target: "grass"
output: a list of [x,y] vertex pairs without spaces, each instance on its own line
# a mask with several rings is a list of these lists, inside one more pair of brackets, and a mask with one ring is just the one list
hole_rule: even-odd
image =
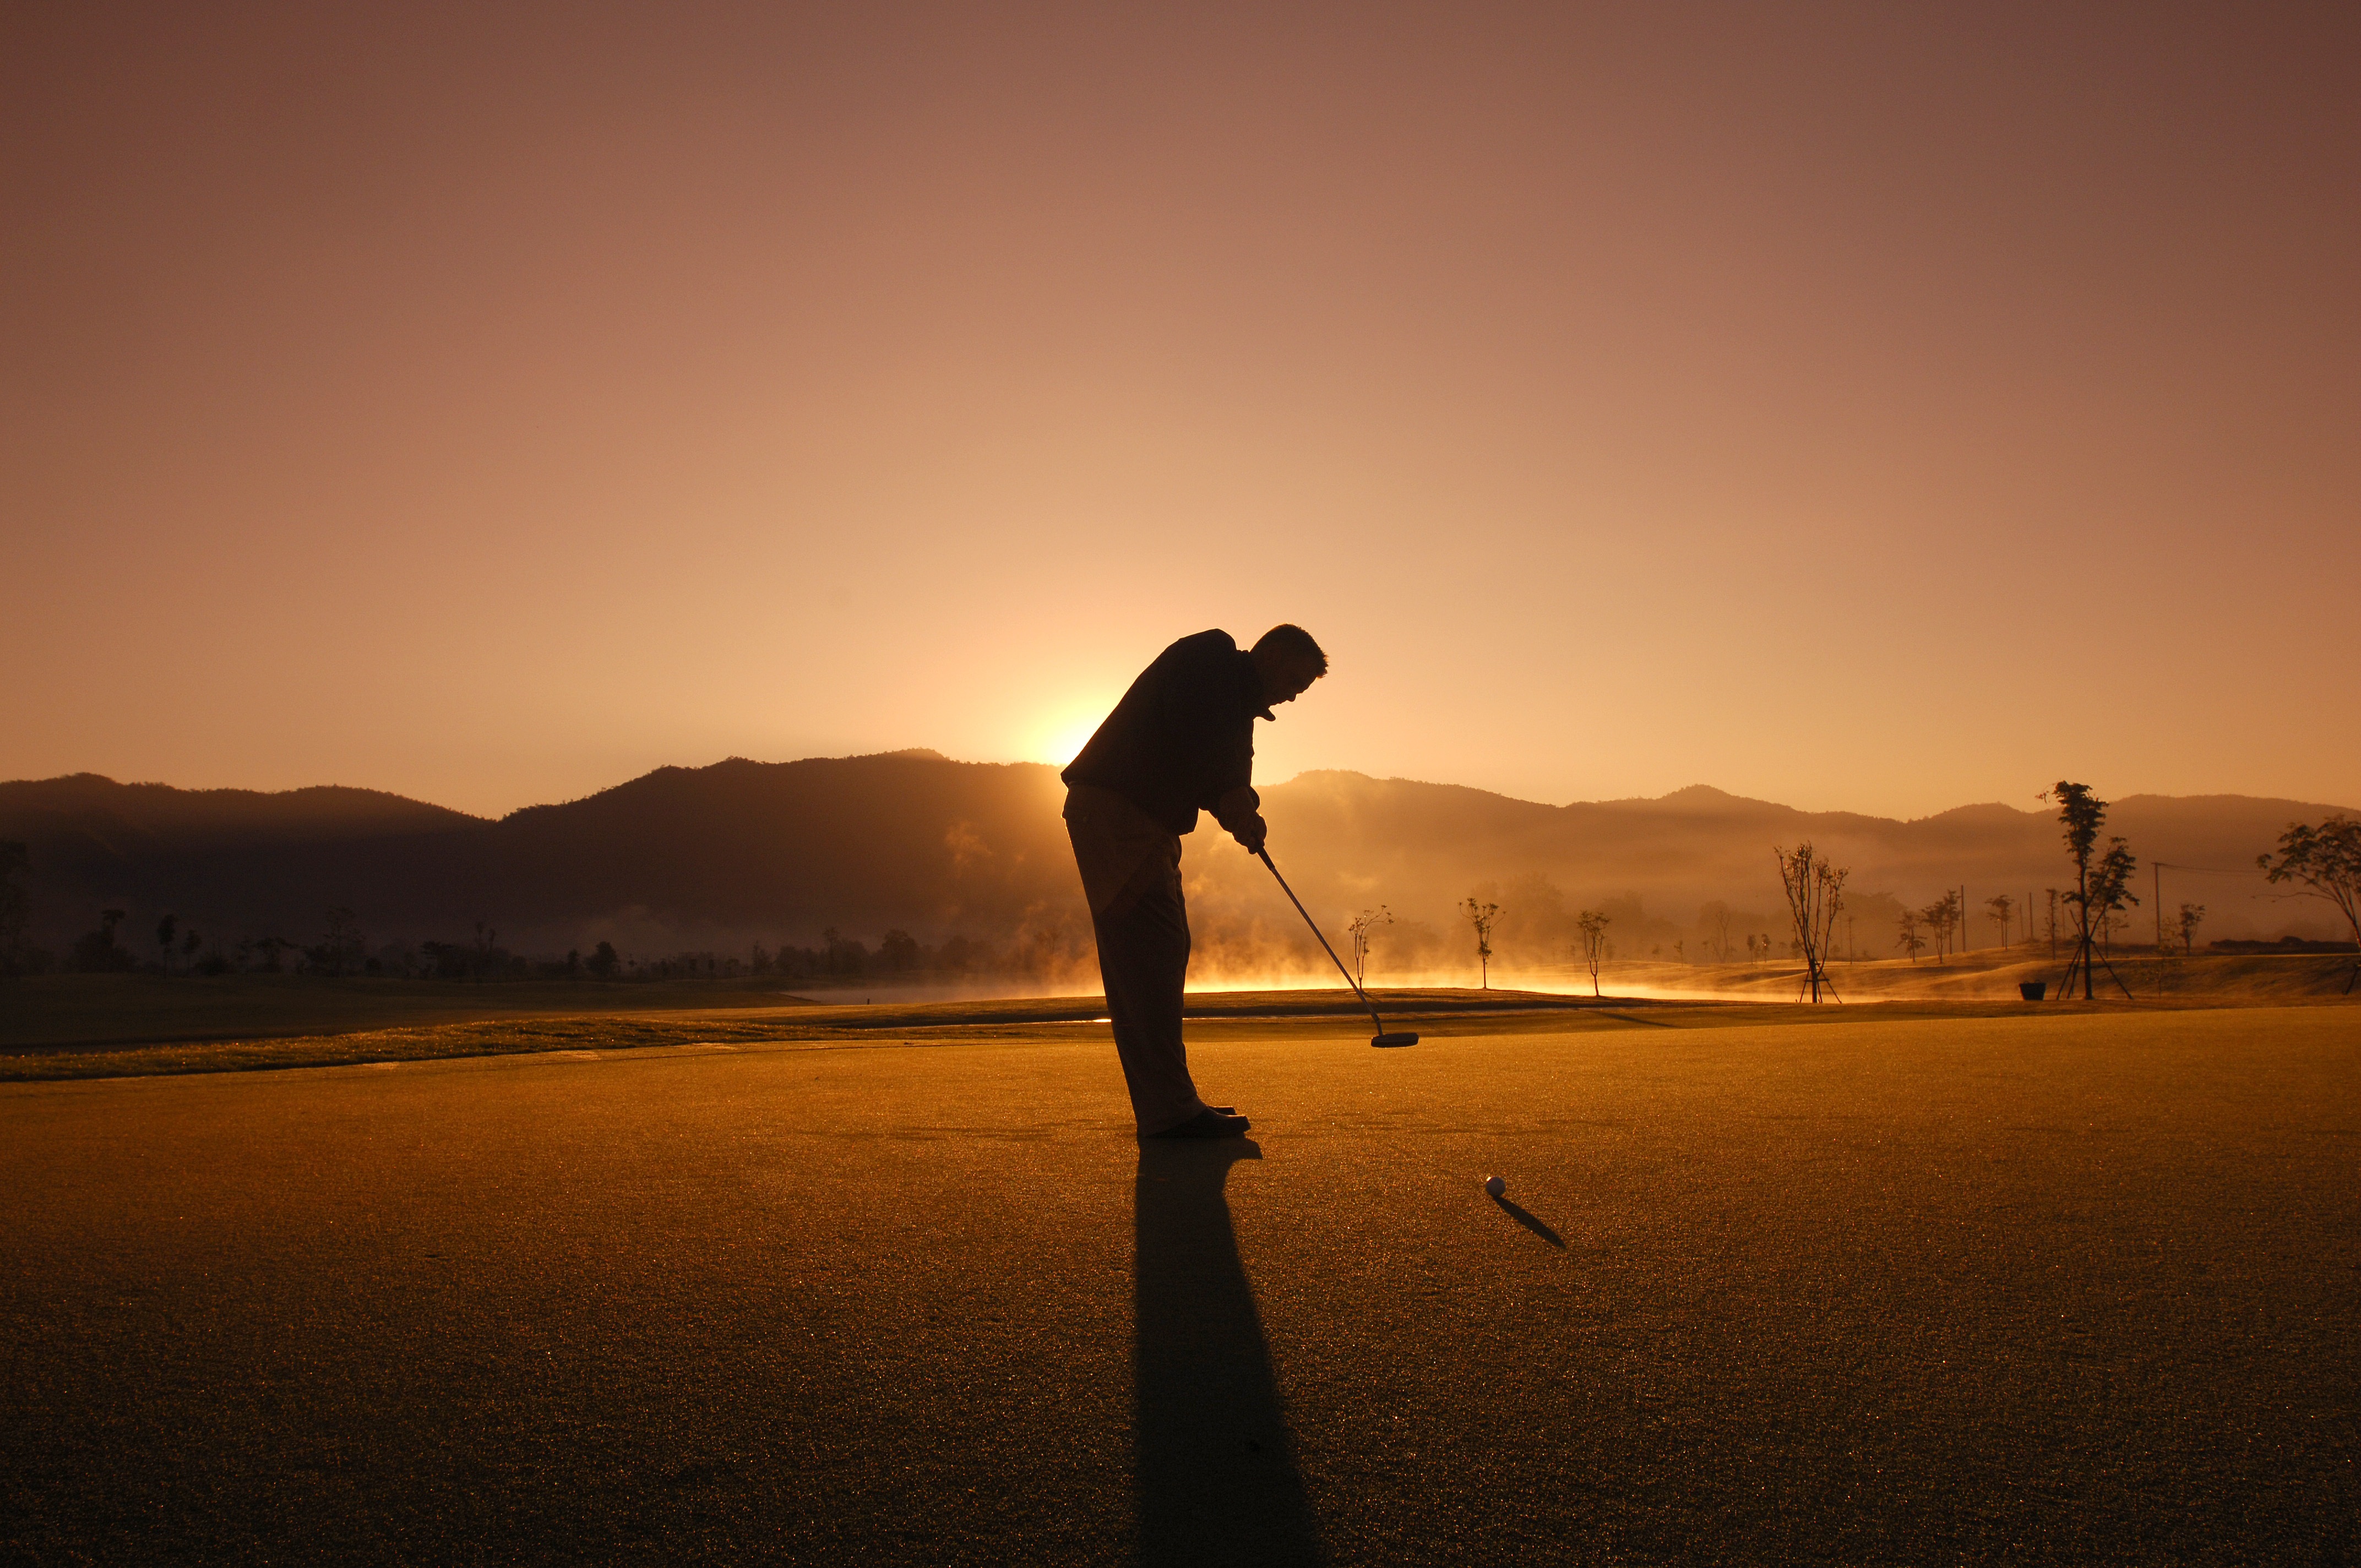
[[797,1000],[785,984],[731,981],[629,982],[527,981],[485,983],[356,977],[245,974],[216,977],[164,977],[153,975],[58,975],[0,981],[0,1050],[243,1040],[273,1036],[326,1035],[407,1026],[598,1013],[614,1014],[791,1005]]
[[[2322,1563],[2349,1561],[2355,1516],[2361,1014],[2346,1007],[1567,1005],[1449,992],[1391,999],[1440,1036],[1407,1052],[1367,1048],[1367,1021],[1305,1014],[1301,996],[1226,998],[1191,1034],[1200,1083],[1255,1115],[1253,1141],[1139,1146],[1104,1036],[1063,1003],[506,1021],[517,1040],[632,1048],[345,1069],[1,1087],[10,1246],[0,1253],[0,1559],[31,1561],[1016,1563]],[[742,1055],[704,1047],[735,1019]]]
[[[884,1045],[1050,1041],[1104,1036],[1098,996],[864,1005],[829,1004],[725,984],[575,985],[528,981],[512,987],[264,977],[213,981],[67,976],[22,987],[49,1006],[33,1014],[53,1033],[81,1026],[85,1037],[0,1043],[0,1082],[227,1072],[561,1052],[609,1052],[686,1047],[850,1048]],[[2015,999],[1905,997],[1817,1008],[1763,995],[1710,1000],[1590,999],[1518,991],[1407,990],[1373,992],[1389,1025],[1430,1035],[1570,1033],[2026,1015],[2034,1010]],[[1212,1040],[1246,1036],[1327,1040],[1358,1036],[1368,1025],[1347,991],[1206,992],[1191,998],[1191,1038]],[[2038,1009],[2046,1015],[2135,1011],[2119,1001],[2050,1001]],[[2219,997],[2136,1003],[2139,1012],[2225,1005]],[[126,1018],[143,1022],[154,1037],[120,1037]],[[12,1014],[14,1034],[32,1032]]]

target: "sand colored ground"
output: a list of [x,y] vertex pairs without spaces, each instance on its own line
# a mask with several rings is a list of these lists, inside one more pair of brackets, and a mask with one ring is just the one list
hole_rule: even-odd
[[[268,992],[250,1033],[172,1034],[147,1043],[74,1043],[0,1047],[0,1082],[280,1069],[553,1052],[726,1045],[740,1048],[791,1043],[861,1047],[991,1041],[1066,1043],[1075,1026],[1103,1023],[1104,999],[1096,995],[979,1001],[851,1003],[758,994],[762,1006],[733,988],[702,993],[707,1005],[578,1011],[551,1005],[466,1009],[466,994],[434,1003],[449,1018],[369,1028],[354,1020],[377,1016],[371,996],[353,1002],[331,981],[324,1007],[344,1026],[324,1033],[283,1027],[286,1004]],[[1767,996],[1596,998],[1498,989],[1380,990],[1370,993],[1390,1028],[1465,1033],[1472,1026],[1507,1032],[1719,1027],[1783,1023],[1823,1025],[1871,1018],[2056,1015],[2224,1006],[2217,997],[2180,997],[2155,1003],[2049,1001],[2034,1009],[2019,1000],[1877,998],[1849,1005],[1802,1005]],[[1241,1032],[1327,1039],[1371,1027],[1368,1014],[1350,991],[1306,989],[1191,992],[1186,1007],[1194,1036],[1225,1039]],[[421,999],[402,996],[394,1017],[413,1017]],[[601,987],[572,1000],[605,1004],[614,999]]]
[[1060,1562],[2347,1562],[2356,1549],[2361,1210],[2361,1011],[2309,1009],[1925,1017],[1890,1011],[1809,1027],[1457,1022],[1413,1050],[1381,1053],[1317,1020],[1208,1026],[1194,1047],[1202,1081],[1257,1116],[1254,1146],[1137,1147],[1099,1029],[1042,1022],[956,1043],[805,1040],[0,1087],[12,1233],[0,1276],[2,1555],[19,1560]]

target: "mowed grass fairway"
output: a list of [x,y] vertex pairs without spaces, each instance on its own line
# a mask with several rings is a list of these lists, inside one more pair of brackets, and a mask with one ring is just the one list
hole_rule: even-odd
[[1253,1146],[1136,1146],[1103,1025],[1050,1024],[918,1044],[811,1040],[0,1086],[9,1220],[0,1299],[5,1375],[0,1556],[21,1561],[1391,1563],[2347,1563],[2360,1551],[2355,1464],[2361,1444],[2361,1008],[1855,1018],[1805,1026],[1459,1029],[1403,1051],[1371,1051],[1364,1025],[1233,1022],[1196,1031],[1200,1083],[1256,1117]]

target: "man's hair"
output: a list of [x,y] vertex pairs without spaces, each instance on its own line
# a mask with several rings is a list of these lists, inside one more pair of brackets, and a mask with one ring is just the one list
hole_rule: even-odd
[[1253,652],[1261,653],[1266,650],[1316,666],[1315,678],[1325,675],[1328,670],[1327,656],[1313,638],[1300,627],[1288,622],[1267,630],[1254,644]]

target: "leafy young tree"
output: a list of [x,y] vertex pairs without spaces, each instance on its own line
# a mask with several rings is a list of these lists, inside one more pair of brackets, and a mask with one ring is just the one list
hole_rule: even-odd
[[2005,894],[1986,900],[1987,917],[2001,927],[2001,945],[2004,948],[2010,945],[2011,918],[2015,905],[2014,899]]
[[1481,902],[1472,894],[1463,903],[1462,909],[1471,924],[1476,938],[1481,972],[1481,988],[1488,990],[1488,960],[1493,954],[1491,936],[1501,907],[1497,903]]
[[1905,907],[1899,916],[1899,933],[1896,945],[1902,948],[1914,964],[1919,953],[1924,950],[1927,944],[1919,933],[1920,913]]
[[1961,912],[1959,895],[1956,891],[1947,891],[1942,898],[1919,912],[1922,920],[1933,934],[1939,961],[1948,957],[1953,934],[1960,925]]
[[2257,858],[2257,864],[2272,883],[2296,883],[2299,895],[2318,898],[2332,905],[2344,916],[2357,948],[2355,970],[2345,990],[2348,995],[2361,978],[2361,820],[2334,815],[2317,826],[2292,823],[2281,836],[2277,857],[2268,852]]
[[178,927],[177,916],[168,913],[160,918],[156,928],[156,939],[160,950],[162,965],[166,976],[170,976],[172,945]]
[[2116,916],[2140,901],[2127,891],[2137,865],[2122,837],[2112,837],[2109,847],[2091,872],[2090,897],[2097,926],[2103,954],[2108,951]]
[[1370,949],[1374,931],[1380,927],[1395,923],[1389,907],[1382,905],[1374,910],[1365,908],[1348,924],[1354,974],[1356,984],[1364,982],[1366,961]]
[[614,979],[620,966],[619,957],[610,941],[600,940],[586,962],[586,969],[595,977],[602,981]]
[[2183,902],[2180,906],[2176,925],[2181,942],[2184,957],[2193,956],[2193,935],[2206,913],[2205,905]]
[[1806,839],[1793,853],[1773,846],[1793,921],[1795,953],[1806,966],[1799,994],[1817,1003],[1824,987],[1835,994],[1826,970],[1834,923],[1843,905],[1843,888],[1850,871],[1829,865]]
[[[2085,1000],[2094,999],[2092,965],[2106,961],[2099,941],[2114,914],[2139,901],[2127,891],[2136,862],[2122,837],[2113,838],[2106,851],[2093,859],[2100,829],[2104,824],[2108,805],[2083,784],[2060,781],[2043,795],[2057,800],[2067,849],[2076,869],[2076,886],[2065,891],[2061,899],[2072,910],[2074,950],[2061,992],[2070,989],[2079,971]],[[2110,967],[2110,972],[2129,998],[2129,989]]]
[[1593,981],[1595,997],[1600,996],[1599,969],[1606,940],[1606,929],[1611,923],[1611,917],[1599,911],[1585,910],[1578,913],[1576,924],[1581,935],[1580,950]]

